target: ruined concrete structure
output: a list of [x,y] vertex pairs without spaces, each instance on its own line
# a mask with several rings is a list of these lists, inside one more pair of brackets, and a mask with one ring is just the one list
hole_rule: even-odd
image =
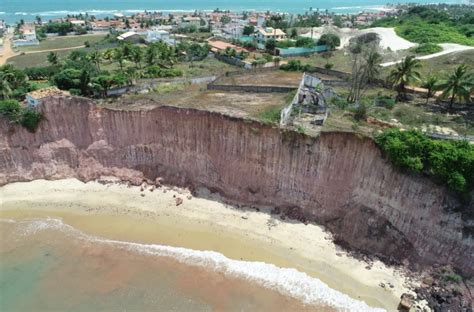
[[351,248],[397,260],[408,259],[416,264],[451,263],[468,275],[474,274],[473,238],[462,234],[465,226],[460,214],[452,211],[458,204],[444,189],[424,178],[401,174],[385,160],[372,140],[347,133],[322,133],[319,138],[311,138],[292,132],[210,112],[164,107],[146,111],[118,111],[96,107],[92,101],[81,98],[51,98],[41,105],[41,109],[45,117],[36,133],[32,134],[19,126],[9,124],[5,118],[0,119],[0,184],[44,178],[49,179],[76,177],[86,181],[97,178],[101,175],[113,175],[126,179],[163,177],[168,184],[207,187],[230,199],[244,203],[277,207],[300,219],[306,219],[326,226],[334,234],[337,241]]

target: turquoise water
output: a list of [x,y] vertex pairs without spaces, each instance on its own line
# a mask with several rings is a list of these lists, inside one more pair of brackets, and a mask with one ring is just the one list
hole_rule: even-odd
[[267,263],[232,260],[214,251],[201,251],[169,246],[111,240],[88,235],[64,223],[59,219],[42,218],[24,220],[0,219],[0,311],[12,312],[21,311],[51,312],[56,311],[291,311],[313,311],[324,312],[347,311],[368,311],[381,312],[382,309],[370,308],[364,302],[356,300],[330,288],[320,281],[294,269],[277,267]]
[[[257,1],[249,0],[232,1],[228,0],[176,0],[172,1],[148,0],[83,0],[79,1],[73,0],[0,0],[0,18],[12,23],[20,19],[32,20],[38,15],[46,19],[63,16],[67,14],[76,14],[84,11],[97,16],[109,15],[119,12],[129,14],[140,11],[148,10],[169,11],[213,10],[217,8],[236,11],[249,10],[263,11],[267,10],[285,12],[300,13],[312,8],[326,9],[338,13],[350,13],[365,10],[376,10],[388,3],[433,3],[433,0],[360,0],[356,1],[346,0],[321,0],[317,1],[307,0],[261,0]],[[450,3],[463,3],[465,0],[448,0],[439,2]]]

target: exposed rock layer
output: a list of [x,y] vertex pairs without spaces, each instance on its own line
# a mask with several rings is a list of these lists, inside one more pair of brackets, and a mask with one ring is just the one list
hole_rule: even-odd
[[49,179],[77,177],[83,180],[91,180],[103,175],[113,175],[126,179],[163,177],[166,183],[179,185],[204,186],[219,192],[227,198],[246,203],[277,207],[291,215],[326,225],[340,243],[365,252],[399,260],[408,259],[417,264],[452,263],[468,275],[473,275],[474,250],[472,237],[463,237],[463,221],[458,213],[451,211],[458,204],[445,190],[426,179],[400,173],[381,157],[380,151],[370,139],[362,139],[348,133],[324,133],[317,139],[210,112],[164,107],[146,111],[120,111],[98,108],[89,100],[80,98],[51,98],[41,106],[45,119],[36,133],[32,134],[18,126],[12,126],[4,119],[0,120],[0,184],[44,178]]

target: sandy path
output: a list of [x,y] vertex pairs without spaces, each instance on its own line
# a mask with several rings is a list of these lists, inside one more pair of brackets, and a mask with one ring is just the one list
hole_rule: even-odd
[[[259,212],[254,209],[235,208],[204,192],[201,197],[191,197],[187,190],[168,187],[163,187],[152,192],[147,189],[141,192],[140,187],[128,187],[122,184],[109,184],[105,185],[95,182],[83,183],[74,179],[50,181],[39,180],[25,183],[13,183],[0,188],[0,211],[3,217],[9,217],[8,212],[14,213],[23,210],[30,216],[33,211],[46,211],[48,216],[60,217],[67,223],[83,231],[100,236],[123,240],[163,244],[201,250],[213,250],[221,253],[230,258],[272,263],[282,267],[292,267],[318,278],[333,288],[347,294],[355,299],[363,300],[373,306],[384,307],[390,311],[395,310],[401,294],[409,291],[406,278],[401,272],[378,261],[371,264],[353,258],[334,244],[331,239],[331,235],[318,226],[289,221],[283,221],[267,212]],[[121,218],[120,226],[113,226],[112,217]],[[183,199],[183,203],[177,207],[175,203],[176,197]],[[74,215],[83,217],[80,223]],[[391,286],[379,287],[380,282]]]
[[[339,28],[331,26],[326,26],[322,27],[317,27],[313,28],[313,39],[318,39],[322,34],[327,33],[331,33],[335,34],[339,36],[341,40],[341,44],[340,49],[348,45],[351,38],[364,34],[369,33],[377,33],[381,39],[380,46],[384,49],[389,49],[393,51],[403,50],[408,49],[416,45],[409,41],[398,36],[393,28],[387,28],[379,27],[360,30],[348,28]],[[307,33],[301,36],[307,37],[311,37],[311,30]]]
[[4,37],[4,43],[3,47],[2,54],[0,54],[0,65],[5,65],[8,59],[17,55],[19,54],[17,53],[15,53],[12,49],[12,35],[11,33],[7,33]]
[[[434,58],[452,53],[461,52],[463,51],[474,50],[474,47],[457,44],[449,43],[442,43],[444,44],[439,44],[443,49],[443,51],[437,53],[426,55],[416,57],[416,59],[420,60],[424,60]],[[397,64],[401,62],[401,60],[396,61],[383,63],[381,65],[382,67],[386,67],[391,66]]]

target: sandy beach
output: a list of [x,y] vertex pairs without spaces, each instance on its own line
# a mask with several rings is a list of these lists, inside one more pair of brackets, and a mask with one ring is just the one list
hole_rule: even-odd
[[378,261],[372,263],[355,259],[332,242],[331,235],[318,226],[283,220],[265,210],[246,207],[237,208],[225,203],[216,196],[202,189],[196,198],[187,190],[164,186],[159,188],[130,186],[117,183],[81,182],[75,179],[52,181],[39,180],[31,182],[8,184],[0,188],[0,217],[17,219],[41,217],[54,217],[88,234],[116,240],[181,247],[197,250],[214,250],[234,260],[261,261],[283,267],[295,268],[319,279],[331,287],[355,299],[364,301],[371,306],[384,308],[391,312],[396,309],[401,294],[409,291],[408,280],[401,270],[389,267]]

